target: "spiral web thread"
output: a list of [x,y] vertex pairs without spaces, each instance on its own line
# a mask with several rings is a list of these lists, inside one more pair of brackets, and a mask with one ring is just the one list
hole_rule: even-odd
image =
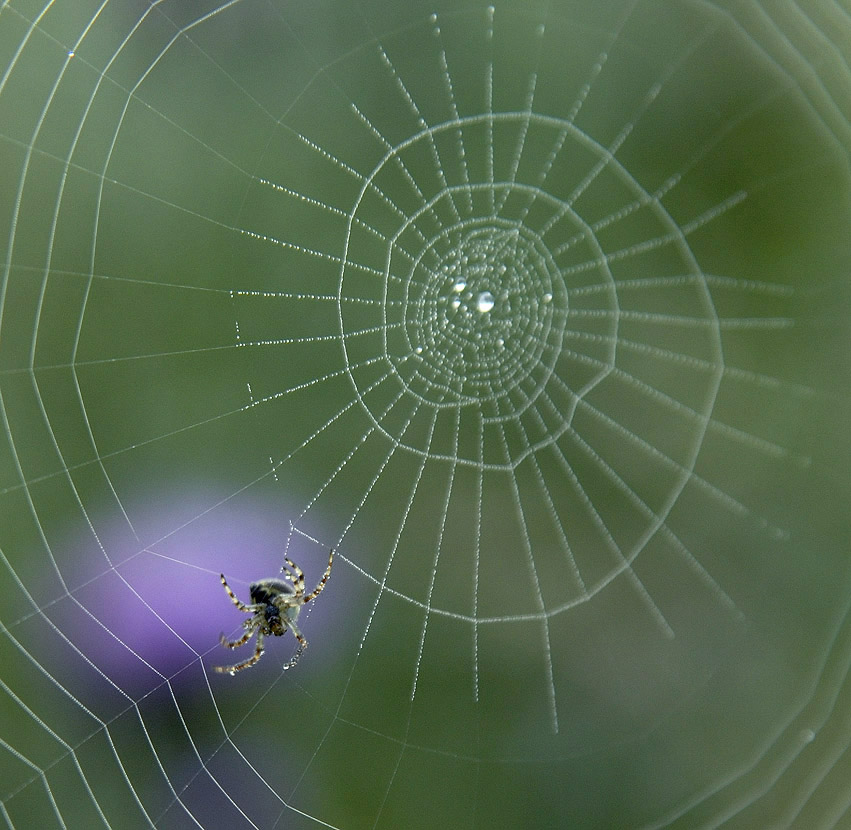
[[[539,757],[517,736],[493,745],[487,728],[510,714],[515,698],[493,690],[505,652],[490,632],[522,638],[524,683],[544,757],[570,758],[575,749],[565,710],[571,667],[562,650],[573,614],[623,585],[626,613],[664,647],[679,636],[676,608],[659,581],[659,568],[710,608],[708,620],[734,630],[750,617],[703,548],[674,513],[684,496],[780,552],[793,540],[782,516],[769,517],[729,480],[702,472],[699,459],[709,440],[790,477],[810,469],[812,457],[769,434],[717,415],[722,389],[808,406],[817,395],[808,384],[736,363],[739,337],[782,338],[796,326],[792,285],[704,269],[692,246],[788,171],[759,174],[695,209],[677,198],[685,180],[753,118],[794,93],[782,72],[772,73],[649,186],[630,171],[629,147],[672,86],[730,32],[728,19],[706,6],[657,66],[633,44],[643,3],[625,3],[606,28],[590,29],[583,74],[566,85],[552,83],[565,21],[554,6],[533,14],[487,6],[421,15],[384,33],[358,8],[353,48],[326,62],[305,44],[283,8],[264,7],[310,68],[281,117],[220,59],[205,33],[239,24],[250,3],[234,0],[183,21],[167,3],[151,3],[127,29],[105,61],[96,35],[115,5],[104,1],[85,22],[58,19],[55,2],[34,11],[6,1],[0,19],[20,35],[0,82],[9,99],[35,45],[62,59],[28,130],[1,138],[17,167],[0,309],[6,343],[27,345],[0,367],[0,410],[10,449],[3,507],[29,514],[41,560],[18,563],[8,540],[0,553],[11,601],[2,628],[7,653],[83,723],[47,714],[6,676],[1,687],[34,739],[1,739],[14,780],[0,804],[7,825],[20,826],[22,805],[38,801],[50,823],[67,827],[80,809],[98,826],[120,823],[122,812],[94,781],[92,747],[102,745],[121,793],[141,826],[205,826],[219,803],[246,826],[346,825],[312,787],[340,730],[353,726],[381,747],[366,827],[390,821],[413,751],[471,764],[484,779],[485,762]],[[292,509],[281,559],[305,548],[315,564],[332,545],[338,558],[323,603],[345,603],[334,578],[348,586],[357,605],[333,620],[304,659],[321,664],[337,635],[341,659],[328,695],[317,676],[271,673],[238,704],[208,678],[215,638],[170,611],[161,582],[146,584],[138,568],[162,567],[183,581],[235,566],[243,583],[259,577],[246,563],[216,564],[179,546],[212,515],[261,487],[285,494]],[[847,670],[847,604],[839,599],[810,684],[748,755],[650,814],[648,826],[676,825],[679,818],[747,822],[764,794],[796,775],[781,818],[833,826],[847,816],[848,798],[824,796],[848,748],[847,730],[834,737],[804,775],[793,771],[837,706]],[[114,265],[115,211],[124,203],[172,217],[254,259],[246,271],[185,280]],[[191,435],[224,442],[253,428],[251,472],[235,467],[223,491],[149,532],[123,467],[174,471],[157,446],[189,463],[198,460]],[[116,431],[96,392],[144,383],[142,363],[171,366],[223,365],[226,392],[211,391],[192,412]],[[265,128],[262,152],[244,151],[164,105],[152,85],[172,60],[188,59],[215,77]],[[237,183],[242,202],[223,208],[165,178],[148,181],[131,163],[133,128],[152,124],[202,156],[201,170]],[[283,688],[317,725],[285,772],[248,738]],[[137,331],[127,350],[105,311],[146,296],[158,316],[188,294],[206,323],[161,336]],[[397,623],[406,693],[382,714],[368,707],[368,673]],[[440,718],[435,679],[449,660],[461,682],[452,691],[480,724],[471,734],[429,733]],[[58,545],[43,484],[56,484],[89,545],[83,561],[74,560]],[[97,596],[116,589],[183,657],[153,653]],[[63,220],[82,178],[93,191],[90,242],[81,260],[69,247]],[[594,97],[637,56],[656,73],[625,92],[626,105],[607,120]],[[91,85],[59,139],[50,134],[51,120],[79,63]],[[791,7],[791,24],[765,18],[769,48],[787,33],[814,29],[831,47],[827,22]],[[32,179],[58,165],[42,236],[30,231]],[[167,32],[139,71],[121,63],[150,26]],[[103,700],[66,670],[45,639],[73,655],[106,691]],[[25,396],[51,461],[37,461],[21,437]],[[80,416],[77,429],[94,452],[79,456],[59,415],[62,393]],[[49,337],[68,284],[78,309],[59,347]],[[158,699],[191,762],[182,768],[148,704]],[[24,338],[10,321],[23,284],[38,287]],[[148,671],[127,676],[92,645],[99,639]],[[148,791],[130,747],[142,744],[160,780]],[[106,98],[115,122],[94,137],[86,130]],[[271,440],[258,418],[270,410],[292,430]],[[847,125],[827,103],[826,130],[840,144]],[[203,678],[192,699],[181,685],[187,664]],[[204,616],[228,610],[220,594],[208,594]],[[82,792],[82,806],[67,803],[67,775]],[[848,12],[836,3],[825,12],[841,20]],[[284,288],[262,275],[269,262]],[[84,476],[97,470],[97,492]],[[56,747],[43,758],[40,740]]]

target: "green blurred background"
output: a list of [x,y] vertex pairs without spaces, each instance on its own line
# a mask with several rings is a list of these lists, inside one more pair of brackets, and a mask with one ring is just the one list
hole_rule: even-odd
[[[770,4],[633,0],[480,3],[408,0],[163,2],[6,0],[0,6],[0,812],[8,827],[689,828],[851,827],[849,420],[851,9],[844,0]],[[277,574],[288,554],[316,584],[333,545],[337,552],[328,588],[299,622],[311,645],[296,669],[282,672],[295,640],[271,640],[259,665],[231,678],[210,668],[250,655],[219,648],[242,621],[218,583],[221,571],[244,601],[251,581]]]

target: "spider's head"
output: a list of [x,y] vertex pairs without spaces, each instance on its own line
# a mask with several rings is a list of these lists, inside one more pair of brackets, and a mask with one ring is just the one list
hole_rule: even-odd
[[282,636],[286,630],[286,626],[281,618],[280,609],[272,603],[268,603],[260,613],[263,615],[266,628],[269,634],[276,636]]

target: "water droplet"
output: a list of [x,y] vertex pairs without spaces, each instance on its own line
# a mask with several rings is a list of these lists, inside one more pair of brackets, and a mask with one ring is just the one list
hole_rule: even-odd
[[479,312],[485,313],[490,311],[494,306],[494,298],[490,291],[483,291],[478,294],[476,306]]
[[554,296],[550,293],[545,293],[543,297],[543,301],[544,303],[548,303],[552,301],[553,297]]
[[457,298],[452,301],[451,305],[453,309],[457,309],[459,308],[461,304],[460,300]]
[[502,347],[504,347],[504,342],[503,338],[498,338],[496,341],[497,346]]
[[452,289],[457,293],[463,292],[466,287],[466,281],[463,277],[458,279],[457,279]]
[[420,346],[417,346],[415,349],[416,354],[422,354],[423,350],[424,349]]

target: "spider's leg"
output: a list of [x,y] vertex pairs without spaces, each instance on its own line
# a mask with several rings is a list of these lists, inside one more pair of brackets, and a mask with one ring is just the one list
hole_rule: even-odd
[[304,573],[294,562],[287,557],[285,557],[285,561],[295,576],[291,578],[296,590],[296,594],[303,593],[304,589]]
[[289,567],[285,564],[281,569],[281,573],[284,580],[288,581],[297,587],[297,576],[291,571]]
[[225,638],[224,634],[220,634],[220,642],[222,646],[232,649],[239,647],[246,643],[254,633],[254,629],[252,626],[251,628],[247,628],[242,637],[234,641],[230,641]]
[[246,668],[253,666],[261,657],[264,652],[263,637],[262,631],[258,631],[257,636],[257,644],[254,654],[246,660],[240,663],[230,666],[215,666],[214,669],[216,672],[233,674]]
[[235,606],[241,611],[248,613],[255,613],[256,607],[249,606],[245,604],[237,598],[227,583],[224,575],[220,573],[220,579],[222,584]]
[[283,670],[287,670],[295,666],[298,662],[308,645],[308,642],[296,625],[291,622],[288,627],[297,639],[299,643],[298,649],[288,663],[284,664]]
[[303,598],[302,602],[306,603],[316,598],[320,594],[328,580],[332,568],[334,553],[334,548],[330,548],[328,564],[325,572],[314,590]]

